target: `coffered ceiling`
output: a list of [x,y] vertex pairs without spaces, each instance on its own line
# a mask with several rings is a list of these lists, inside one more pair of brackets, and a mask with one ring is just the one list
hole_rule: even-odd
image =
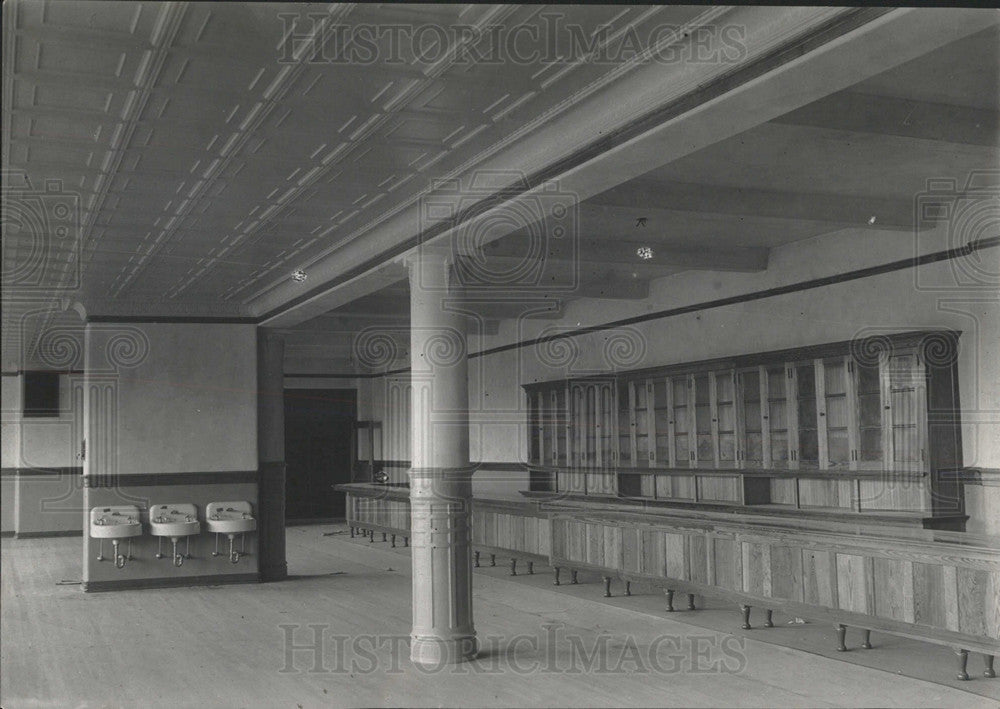
[[[24,313],[69,308],[95,316],[266,317],[330,281],[343,285],[319,310],[330,313],[295,330],[356,329],[377,316],[407,320],[401,267],[388,258],[393,247],[427,228],[419,216],[420,200],[447,179],[499,166],[530,175],[596,140],[593,155],[615,148],[601,139],[813,30],[860,12],[845,9],[717,8],[704,6],[298,5],[258,3],[13,2],[3,8],[4,351],[31,349],[22,339]],[[958,39],[884,72],[870,71],[862,81],[745,130],[673,159],[649,154],[646,167],[607,171],[579,205],[577,229],[565,254],[546,246],[550,277],[571,284],[551,296],[548,310],[557,314],[568,299],[584,297],[640,298],[652,278],[692,269],[759,271],[766,268],[769,248],[857,223],[875,210],[889,227],[910,228],[907,196],[928,173],[996,166],[997,153],[997,38],[995,13],[982,13],[982,31],[954,30]],[[691,28],[720,26],[728,21],[744,28],[745,51],[730,64],[650,63],[641,53],[666,37],[656,27],[679,27],[673,42],[691,42]],[[539,55],[512,59],[497,39],[516,26],[544,35],[558,16],[595,47],[618,51],[610,62],[566,51],[558,61]],[[468,258],[495,273],[515,268],[532,248],[531,227],[492,234]],[[344,33],[375,26],[448,28],[423,34],[424,56],[413,56],[414,43],[380,36],[368,61],[361,45],[344,44]],[[491,328],[518,309],[494,304],[482,311]],[[656,260],[637,262],[636,248],[654,246]],[[298,268],[309,274],[304,285],[289,278]],[[354,246],[369,266],[354,267]]]

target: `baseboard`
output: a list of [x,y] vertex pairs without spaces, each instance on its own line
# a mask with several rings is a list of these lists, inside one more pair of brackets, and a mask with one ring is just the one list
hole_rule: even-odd
[[319,518],[290,519],[286,520],[286,527],[331,524],[344,523],[346,518],[342,516],[341,517]]
[[19,539],[46,538],[59,537],[75,537],[82,536],[82,530],[58,530],[54,531],[22,532],[14,532],[14,538]]
[[15,536],[15,532],[11,531],[2,531],[4,532],[0,532],[0,538],[12,538]]
[[209,586],[260,582],[260,575],[256,573],[250,574],[233,574],[213,576],[165,577],[154,578],[113,580],[82,582],[84,592],[98,592],[182,587],[195,586]]

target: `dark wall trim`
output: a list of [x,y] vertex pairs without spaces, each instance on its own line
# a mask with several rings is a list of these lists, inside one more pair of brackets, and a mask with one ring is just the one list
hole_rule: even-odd
[[261,319],[250,316],[238,317],[214,316],[136,316],[94,315],[86,318],[86,323],[122,323],[177,324],[257,324]]
[[695,109],[699,106],[814,50],[857,28],[877,19],[892,9],[883,7],[857,8],[846,15],[837,17],[817,28],[807,37],[798,37],[734,72],[721,76],[690,94],[653,110],[622,128],[605,134],[566,157],[525,178],[521,184],[493,193],[465,210],[457,218],[435,226],[394,246],[319,286],[313,288],[264,314],[262,320],[269,319],[335,287],[364,274],[389,259],[402,254],[455,226],[474,218],[501,204],[594,158],[671,119]]
[[67,467],[43,468],[4,468],[0,469],[0,477],[50,476],[82,475],[83,471],[82,467],[78,466],[71,466]]
[[955,470],[947,470],[939,472],[942,480],[957,481],[967,485],[975,485],[989,487],[1000,487],[1000,468],[976,467],[968,467]]
[[283,373],[284,378],[319,379],[357,379],[374,377],[379,375],[361,374],[354,374],[334,373],[330,374],[324,373]]
[[155,486],[229,484],[237,484],[258,483],[259,477],[257,469],[249,471],[191,472],[179,473],[149,473],[129,475],[92,475],[84,476],[84,487],[89,488],[125,488]]
[[78,537],[82,536],[82,530],[76,530],[41,531],[35,532],[16,532],[13,538],[20,539],[44,538],[61,537]]
[[152,578],[144,579],[132,579],[97,581],[85,581],[81,584],[85,592],[95,592],[150,589],[159,588],[214,585],[245,583],[260,583],[259,574],[251,574],[234,574]]
[[[519,462],[499,462],[481,461],[470,464],[477,470],[487,470],[497,472],[525,472],[529,469],[527,465]],[[387,467],[400,467],[411,468],[412,464],[410,460],[375,460],[376,466]]]
[[21,373],[18,371],[2,371],[4,372],[0,372],[0,376],[7,377],[14,377],[19,375]]

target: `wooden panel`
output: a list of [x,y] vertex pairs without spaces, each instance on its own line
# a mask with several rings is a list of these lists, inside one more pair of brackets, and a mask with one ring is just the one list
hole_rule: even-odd
[[690,575],[687,548],[686,535],[677,533],[664,533],[663,538],[664,547],[665,571],[667,577],[682,580],[690,580]]
[[715,585],[724,588],[736,591],[740,590],[737,575],[738,560],[741,556],[737,552],[737,544],[734,539],[720,538],[716,537],[712,539],[714,547],[714,563]]
[[881,558],[876,557],[873,561],[876,615],[906,622],[914,622],[913,570],[911,561]]
[[837,560],[838,604],[839,608],[859,613],[869,613],[871,608],[868,596],[867,559],[861,556],[837,553]]
[[905,510],[920,511],[925,509],[925,500],[927,496],[924,487],[924,483],[919,480],[910,479],[898,480],[863,480],[859,481],[861,508],[868,510]]
[[642,553],[641,545],[643,536],[641,530],[633,528],[617,528],[621,537],[622,554],[623,554],[621,562],[623,570],[635,573],[640,572],[640,560]]
[[834,557],[832,552],[803,549],[802,554],[803,584],[803,602],[831,608],[837,607],[837,595],[836,572]]
[[798,480],[799,488],[799,504],[803,507],[817,507],[850,508],[851,497],[850,490],[851,481],[807,479]]
[[609,525],[604,528],[604,557],[602,565],[610,569],[616,569],[621,568],[622,560],[622,527],[614,526]]
[[604,533],[605,529],[604,525],[596,524],[587,524],[587,542],[586,559],[587,563],[595,565],[602,565],[604,560]]
[[665,575],[665,568],[663,547],[663,534],[654,530],[641,530],[641,537],[642,551],[640,561],[640,572],[644,574],[659,576]]
[[701,534],[693,534],[688,536],[688,540],[690,571],[690,580],[694,582],[703,583],[708,583],[708,558],[707,541],[705,536]]
[[771,596],[793,600],[801,600],[803,596],[802,569],[802,560],[800,548],[787,546],[771,545],[770,550],[770,562]]
[[737,503],[741,502],[740,485],[740,478],[736,476],[698,476],[699,500]]
[[681,499],[694,500],[695,496],[695,478],[691,475],[672,475],[671,481],[672,496],[676,499]]
[[655,476],[651,475],[640,475],[640,495],[644,497],[653,497],[657,496]]
[[992,597],[994,601],[994,610],[996,605],[996,593],[991,591],[989,587],[993,585],[991,578],[992,574],[988,571],[982,570],[957,568],[957,575],[959,632],[975,635],[986,635],[987,598]]
[[912,565],[912,574],[914,622],[925,625],[941,627],[947,627],[947,614],[945,608],[946,594],[944,588],[944,567],[940,565],[915,562]]
[[743,590],[747,592],[762,595],[770,595],[771,582],[770,575],[770,545],[743,541],[742,545],[743,571]]

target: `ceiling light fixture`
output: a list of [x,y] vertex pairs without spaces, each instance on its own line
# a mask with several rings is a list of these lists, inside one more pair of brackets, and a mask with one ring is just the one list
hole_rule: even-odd
[[300,269],[293,272],[291,276],[292,280],[299,282],[303,282],[308,278],[306,272]]
[[643,247],[637,248],[636,254],[640,259],[645,260],[649,260],[653,258],[653,250],[649,247]]
[[877,216],[873,215],[869,217],[868,222],[869,225],[874,225],[876,222],[876,217]]

